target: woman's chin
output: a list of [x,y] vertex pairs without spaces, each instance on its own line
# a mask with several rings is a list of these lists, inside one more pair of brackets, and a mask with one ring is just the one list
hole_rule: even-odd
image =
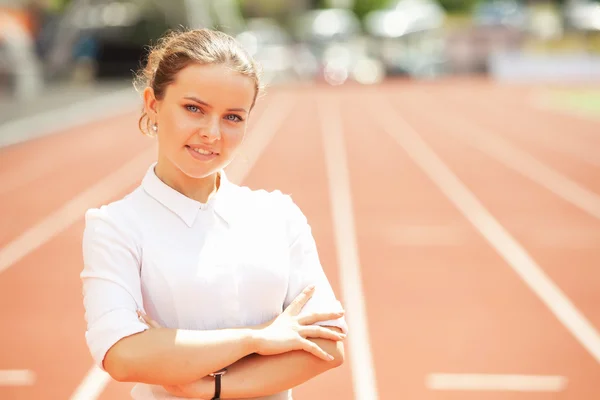
[[210,176],[220,171],[224,168],[225,164],[220,162],[211,162],[201,163],[193,162],[191,163],[186,163],[186,167],[181,169],[182,172],[189,177],[195,179],[202,179]]

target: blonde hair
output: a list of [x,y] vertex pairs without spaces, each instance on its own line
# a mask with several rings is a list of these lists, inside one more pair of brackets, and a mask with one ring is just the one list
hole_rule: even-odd
[[[136,90],[141,93],[149,86],[153,89],[155,97],[159,100],[163,99],[167,87],[173,82],[180,71],[191,64],[223,64],[244,75],[253,79],[255,87],[255,95],[251,107],[254,107],[258,95],[261,90],[259,66],[238,42],[230,36],[220,31],[203,28],[199,29],[176,31],[170,31],[160,38],[155,46],[151,47],[146,66],[137,73],[133,83]],[[143,110],[137,125],[142,133],[149,135],[150,121],[146,112]]]

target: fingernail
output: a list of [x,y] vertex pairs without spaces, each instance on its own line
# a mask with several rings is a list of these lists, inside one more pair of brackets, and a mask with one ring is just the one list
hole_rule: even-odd
[[332,355],[328,355],[328,359],[330,360],[334,360],[334,357]]
[[310,285],[308,288],[309,291],[311,291],[315,289],[315,285]]

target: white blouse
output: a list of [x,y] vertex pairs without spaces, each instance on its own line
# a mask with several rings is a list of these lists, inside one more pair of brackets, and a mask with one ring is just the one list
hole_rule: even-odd
[[[196,330],[207,330],[258,325],[273,319],[309,284],[316,284],[316,291],[302,312],[337,311],[340,306],[322,268],[310,227],[303,213],[290,197],[278,191],[253,190],[230,183],[222,170],[220,187],[206,204],[190,199],[162,182],[155,174],[153,163],[148,170],[140,186],[120,200],[86,211],[83,239],[84,268],[81,274],[87,331],[86,340],[94,361],[101,369],[106,352],[121,338],[149,329],[137,318],[136,309],[142,309],[152,318],[165,327]],[[131,394],[135,400],[176,399],[158,385],[136,384]],[[338,327],[347,333],[345,318],[318,323]],[[281,400],[291,398],[291,390],[262,399]]]

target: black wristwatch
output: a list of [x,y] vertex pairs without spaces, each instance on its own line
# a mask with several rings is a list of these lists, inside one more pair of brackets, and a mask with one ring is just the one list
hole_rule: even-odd
[[209,374],[211,376],[215,378],[215,392],[214,397],[210,400],[220,400],[221,386],[221,378],[227,371],[226,367],[216,372]]

